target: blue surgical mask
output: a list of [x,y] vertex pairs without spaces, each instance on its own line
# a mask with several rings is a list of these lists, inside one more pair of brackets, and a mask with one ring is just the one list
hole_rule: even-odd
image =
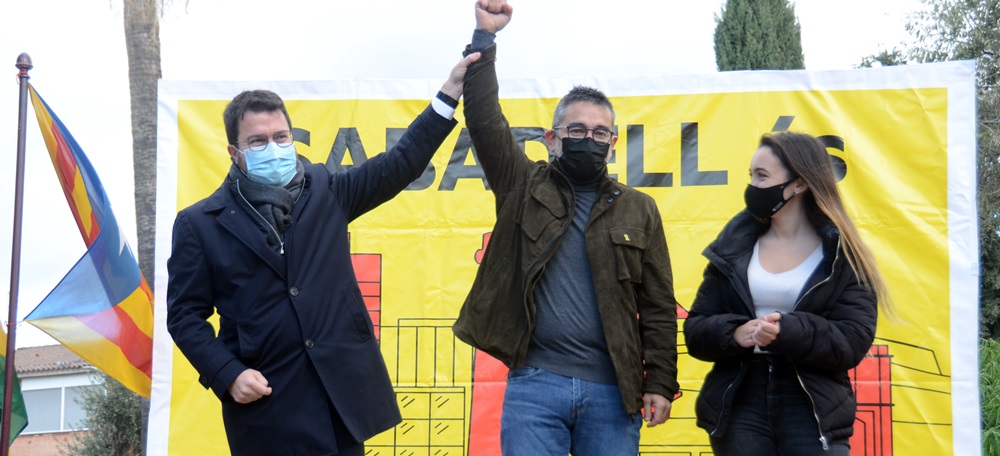
[[245,150],[239,151],[244,155],[246,166],[246,173],[250,180],[262,184],[282,187],[289,183],[297,171],[297,156],[294,144],[283,147],[274,142],[270,142],[265,149],[258,151]]

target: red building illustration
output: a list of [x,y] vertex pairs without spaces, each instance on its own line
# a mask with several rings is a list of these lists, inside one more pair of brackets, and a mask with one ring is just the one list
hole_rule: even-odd
[[[848,373],[858,404],[854,436],[850,439],[852,456],[893,456],[892,433],[891,358],[888,345],[874,345],[865,359]],[[500,454],[500,418],[506,383],[507,367],[482,351],[473,350],[472,367],[471,408],[467,413],[467,456],[494,456]],[[381,341],[381,254],[351,254],[352,262],[366,308],[373,323],[376,338]],[[423,411],[412,416],[403,424],[413,428],[410,433],[417,432],[426,421],[426,441],[440,449],[437,453],[452,455],[462,451],[461,442],[435,443],[435,436],[452,425],[459,425],[454,429],[462,429],[463,413],[460,409],[455,416],[436,416],[418,417]],[[453,383],[442,385],[436,384],[429,389],[412,385],[408,388],[397,389],[401,395],[412,399],[442,400],[445,396],[461,401],[463,387]],[[382,445],[371,445],[373,454],[383,455],[394,454],[399,445],[406,445],[407,429],[398,430],[393,440]],[[450,324],[425,328],[426,322],[416,326],[392,326],[397,331],[429,331],[450,333]],[[483,235],[483,247],[475,253],[475,261],[481,264],[491,232]],[[704,451],[706,445],[693,452],[686,446],[671,454],[708,455]],[[662,446],[641,447],[640,454],[662,454]],[[678,305],[677,311],[679,320],[687,319],[687,310]]]
[[[858,403],[854,434],[850,440],[852,456],[892,456],[892,431],[890,358],[888,345],[873,345],[868,355],[857,367],[848,372]],[[499,437],[499,419],[501,411],[507,370],[503,364],[483,352],[476,350],[473,365],[473,378],[471,414],[469,426],[469,456],[492,456],[500,454]],[[491,233],[483,235],[483,247],[476,252],[475,259],[478,264],[482,261]],[[688,311],[678,304],[677,311],[678,320],[687,318]]]
[[365,305],[374,326],[374,332],[376,340],[380,340],[381,331],[381,322],[380,318],[381,306],[381,255],[377,254],[351,254],[352,263]]
[[855,393],[858,406],[855,422],[855,431],[850,441],[852,456],[892,456],[892,412],[890,364],[891,359],[887,345],[875,345],[870,348],[868,356],[855,368],[848,372]]

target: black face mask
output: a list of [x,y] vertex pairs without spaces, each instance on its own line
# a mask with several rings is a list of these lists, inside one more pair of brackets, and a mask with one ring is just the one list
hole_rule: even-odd
[[791,198],[785,199],[783,196],[783,190],[798,178],[794,178],[785,183],[765,188],[760,188],[748,184],[744,194],[745,203],[749,212],[758,218],[769,219],[784,206]]
[[597,182],[606,173],[607,165],[605,159],[608,155],[609,145],[597,143],[593,138],[574,139],[568,138],[561,138],[562,144],[562,156],[558,158],[561,169],[572,183],[579,184],[589,184]]

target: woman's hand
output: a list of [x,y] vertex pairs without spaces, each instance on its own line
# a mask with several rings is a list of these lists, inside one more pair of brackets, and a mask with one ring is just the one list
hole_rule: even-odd
[[737,328],[733,335],[734,340],[742,347],[747,348],[756,346],[761,347],[766,347],[772,343],[777,337],[780,332],[780,324],[781,314],[776,312],[747,322]]

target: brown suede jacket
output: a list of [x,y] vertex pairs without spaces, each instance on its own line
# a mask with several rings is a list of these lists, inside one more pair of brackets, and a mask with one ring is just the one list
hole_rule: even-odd
[[[478,161],[495,196],[497,220],[474,283],[453,328],[457,337],[501,361],[510,368],[522,367],[535,324],[534,286],[565,235],[573,217],[574,195],[568,180],[551,164],[529,160],[512,134],[498,100],[498,84],[495,71],[495,46],[489,47],[469,69],[464,81],[465,116]],[[585,234],[588,257],[605,336],[626,409],[631,414],[641,410],[643,393],[657,393],[671,401],[679,388],[677,381],[677,323],[670,262],[661,217],[653,198],[611,179],[604,179]]]

